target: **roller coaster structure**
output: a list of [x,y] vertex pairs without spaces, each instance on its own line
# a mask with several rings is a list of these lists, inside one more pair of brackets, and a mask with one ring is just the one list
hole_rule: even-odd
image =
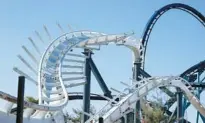
[[[17,56],[23,64],[34,74],[37,79],[23,71],[18,67],[14,67],[13,70],[33,83],[37,86],[38,90],[39,103],[35,104],[24,100],[24,123],[49,123],[53,122],[60,123],[65,123],[62,110],[68,105],[69,101],[77,99],[83,99],[83,105],[84,115],[82,121],[88,123],[93,122],[97,123],[99,118],[103,118],[104,123],[123,122],[128,122],[126,117],[132,117],[134,123],[140,123],[141,115],[141,105],[142,100],[147,101],[144,98],[148,93],[154,89],[158,88],[167,94],[170,98],[165,104],[164,108],[166,112],[170,117],[176,116],[179,123],[183,123],[186,119],[183,119],[186,109],[192,104],[198,112],[196,122],[199,123],[199,115],[204,123],[205,121],[205,109],[200,102],[200,95],[204,87],[205,87],[203,73],[205,69],[205,60],[191,67],[178,76],[151,77],[144,69],[146,51],[148,43],[149,37],[157,21],[163,14],[169,10],[174,9],[185,11],[193,16],[205,27],[205,17],[195,9],[187,5],[179,3],[174,3],[165,6],[155,12],[146,25],[145,30],[140,41],[138,41],[132,37],[135,33],[111,34],[106,34],[98,32],[88,31],[76,31],[64,34],[52,41],[46,49],[44,53],[41,53],[38,47],[35,43],[32,38],[28,38],[37,53],[42,56],[40,60],[39,60],[32,54],[26,46],[22,46],[23,49],[33,62],[38,66],[38,71],[25,59],[20,55]],[[93,52],[96,50],[100,50],[100,46],[109,44],[113,43],[119,46],[124,46],[130,49],[134,53],[132,86],[122,82],[127,88],[123,91],[119,91],[113,88],[111,90],[118,92],[120,95],[113,95],[106,85],[92,58]],[[11,114],[15,109],[13,104],[17,103],[17,98],[4,92],[0,91],[0,98],[7,101],[7,105],[0,112],[0,117],[1,121],[11,123],[15,121],[15,115]],[[109,102],[98,112],[94,115],[89,114],[90,104],[90,100],[105,100]],[[91,83],[91,73],[92,71],[101,88],[105,95],[93,94],[90,93]],[[84,86],[84,93],[69,93],[68,90],[77,86]],[[177,101],[177,106],[174,112],[169,111],[170,107]],[[177,92],[169,90],[168,86],[176,87]],[[47,28],[44,26],[45,31],[51,40],[51,36]],[[43,42],[44,42],[38,32],[36,32],[37,37]],[[58,23],[58,27],[63,31],[62,27]],[[129,94],[124,91],[129,89]],[[108,112],[102,113],[101,111],[105,110]]]

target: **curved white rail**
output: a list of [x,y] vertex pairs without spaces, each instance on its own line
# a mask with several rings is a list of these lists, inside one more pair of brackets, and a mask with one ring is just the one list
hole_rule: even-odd
[[[125,38],[126,38],[131,35],[129,34],[111,35],[106,35],[101,33],[86,31],[78,31],[80,32],[75,32],[63,35],[52,42],[46,50],[41,60],[40,64],[38,77],[39,99],[39,104],[42,105],[42,104],[52,106],[56,107],[56,109],[61,109],[66,105],[68,101],[68,97],[66,89],[67,87],[71,87],[81,85],[85,83],[85,78],[83,68],[84,70],[84,60],[86,59],[80,60],[76,60],[75,58],[78,57],[85,57],[80,54],[76,54],[72,53],[71,49],[76,48],[82,47],[83,49],[85,46],[106,44],[112,42],[113,42],[117,43],[121,41],[123,42]],[[64,78],[63,74],[72,75],[80,74],[80,76],[72,76],[68,78]],[[73,69],[73,71],[68,72],[64,71],[63,73],[62,68],[67,68],[71,70]],[[74,69],[82,69],[82,71],[78,72],[74,71]],[[70,63],[76,63],[79,65],[71,65]],[[78,83],[76,83],[76,79],[77,80],[81,81]],[[69,56],[69,59],[66,59],[66,56]],[[65,62],[69,63],[69,64],[64,65]],[[71,58],[72,55],[74,58]]]
[[[51,106],[55,106],[57,110],[61,109],[66,105],[68,101],[68,97],[67,93],[66,88],[64,85],[63,81],[61,81],[59,74],[59,67],[65,55],[73,46],[82,41],[101,34],[101,33],[92,32],[88,31],[80,31],[76,32],[73,32],[62,36],[53,41],[48,47],[43,55],[39,67],[38,79],[39,97],[39,104],[43,104]],[[56,94],[52,93],[52,90],[60,92]],[[46,92],[46,93],[43,92],[47,91]],[[61,95],[61,97],[58,96]],[[62,91],[57,91],[60,90]]]

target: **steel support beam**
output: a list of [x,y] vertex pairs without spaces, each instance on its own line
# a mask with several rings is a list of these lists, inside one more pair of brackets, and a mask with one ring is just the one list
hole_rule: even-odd
[[[198,72],[197,79],[199,81],[196,81],[200,84],[201,83],[200,78],[201,73]],[[200,88],[198,88],[196,96],[197,96],[200,101]],[[200,122],[199,121],[199,112],[197,111],[196,123]]]
[[135,123],[133,122],[134,120],[134,113],[132,112],[130,112],[126,114],[126,121],[127,119],[126,123]]
[[142,76],[147,78],[152,76],[146,72],[140,68],[139,67],[139,71]]
[[25,81],[25,77],[24,76],[20,76],[18,82],[18,90],[17,105],[17,110],[16,123],[23,123],[23,115],[24,101],[24,93]]
[[90,58],[89,63],[91,69],[93,74],[98,82],[101,88],[104,93],[104,96],[106,96],[110,98],[112,98],[111,92],[106,85],[106,84],[102,77],[95,64],[93,60],[91,59],[93,58]]
[[125,123],[125,118],[123,117],[121,117],[120,121],[121,119],[121,123]]
[[[134,123],[140,123],[140,113],[141,111],[140,100],[136,102],[136,104],[134,112]],[[140,80],[139,75],[140,77],[139,71],[141,63],[136,60],[134,64],[133,74],[133,78],[134,80],[139,81]]]
[[124,122],[121,123],[128,123],[127,120],[128,122],[128,118],[126,114],[123,118],[124,118]]
[[183,111],[183,105],[182,94],[181,90],[177,88],[177,123],[183,123],[184,122]]
[[[92,54],[90,50],[85,49],[84,52],[83,52],[86,57],[87,55],[85,62],[85,68],[86,84],[84,85],[84,89],[83,104],[83,111],[87,113],[89,113],[90,109],[90,96],[91,80],[91,69],[89,63],[91,58],[91,54]],[[84,114],[83,117],[83,121],[84,123],[87,119],[88,120],[89,117],[88,116]]]
[[102,117],[99,118],[99,123],[104,123],[104,122]]

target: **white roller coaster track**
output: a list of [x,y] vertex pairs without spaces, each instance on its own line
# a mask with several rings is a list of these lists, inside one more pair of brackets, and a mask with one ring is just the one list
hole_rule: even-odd
[[198,111],[204,116],[205,116],[205,109],[201,103],[199,101],[196,96],[193,95],[191,91],[192,91],[191,85],[187,86],[185,85],[190,83],[187,82],[187,81],[179,77],[175,77],[171,76],[172,77],[155,77],[147,79],[142,80],[143,84],[138,88],[137,88],[131,93],[127,95],[110,109],[110,110],[103,115],[99,115],[101,114],[99,113],[90,118],[86,123],[95,122],[97,123],[99,117],[103,117],[105,123],[111,123],[116,122],[119,118],[123,117],[126,110],[130,108],[135,108],[133,107],[136,102],[146,95],[152,90],[156,88],[166,86],[170,86],[179,87],[183,92],[186,97],[190,102],[196,109]]
[[[28,68],[30,70],[36,74],[38,72],[38,82],[33,78],[18,68],[14,66],[14,71],[21,75],[25,76],[29,80],[38,86],[39,94],[39,104],[35,104],[24,100],[24,106],[27,107],[24,114],[25,117],[41,119],[45,117],[50,111],[53,116],[60,113],[62,109],[66,106],[69,100],[66,88],[77,86],[85,84],[84,67],[84,61],[86,57],[80,54],[72,53],[71,49],[76,48],[80,48],[85,49],[83,48],[94,50],[93,46],[107,45],[109,43],[113,42],[119,45],[126,44],[125,39],[131,35],[127,34],[111,35],[106,35],[102,33],[87,31],[77,31],[75,32],[67,33],[61,36],[55,40],[49,45],[44,53],[41,58],[40,62],[38,62],[31,52],[23,45],[23,48],[32,60],[37,64],[39,63],[39,70],[34,69],[22,56],[18,55],[19,58]],[[0,91],[0,98],[8,101],[9,102],[5,112],[9,114],[13,104],[17,102],[17,98],[13,96],[6,93]],[[38,53],[40,53],[39,49],[31,38],[29,38],[32,44]],[[2,119],[10,119],[8,116]],[[51,120],[51,117],[46,119]],[[12,120],[13,118],[15,116],[11,116]],[[74,62],[76,64],[70,64]],[[30,122],[34,122],[31,119]],[[64,70],[68,67],[69,69]],[[48,30],[45,31],[48,33]],[[78,70],[75,69],[80,69],[80,71]],[[38,33],[38,37],[40,36]]]
[[[85,84],[84,67],[86,57],[81,54],[76,54],[72,52],[72,48],[83,48],[94,50],[99,48],[94,47],[96,46],[106,45],[110,43],[114,43],[118,45],[123,45],[129,48],[133,51],[135,59],[136,60],[140,57],[138,49],[140,45],[135,42],[136,41],[128,37],[132,34],[106,35],[101,33],[88,31],[79,31],[77,32],[67,33],[53,41],[48,47],[42,56],[39,65],[39,70],[35,70],[22,56],[18,56],[21,61],[28,67],[28,69],[35,73],[37,72],[38,79],[37,81],[15,66],[14,71],[24,76],[38,86],[39,94],[39,104],[35,104],[24,100],[24,106],[28,108],[24,112],[24,121],[27,123],[48,123],[53,122],[52,119],[59,123],[63,122],[63,116],[61,111],[67,104],[69,100],[68,97],[67,87],[68,88]],[[110,123],[115,121],[121,117],[126,112],[128,108],[133,108],[134,103],[138,100],[146,95],[150,91],[155,88],[163,86],[173,86],[181,88],[184,92],[188,99],[203,116],[205,116],[205,110],[198,100],[190,91],[185,85],[186,81],[181,78],[177,77],[154,77],[156,78],[143,79],[138,89],[135,88],[135,84],[131,90],[133,92],[123,97],[117,104],[115,101],[111,101],[116,103],[107,113],[102,116],[99,113],[89,119],[87,122],[93,121],[97,122],[98,117],[103,117],[106,123]],[[17,98],[13,96],[6,93],[0,91],[0,98],[8,101],[9,102],[5,112],[0,111],[0,119],[4,119],[5,122],[11,122],[15,121],[15,115],[9,114],[13,104],[17,102]],[[29,51],[26,47],[23,48],[30,57],[36,63],[38,63],[35,58]],[[35,47],[39,54],[39,50],[32,40],[30,39]],[[47,115],[50,113],[53,115],[51,116]]]

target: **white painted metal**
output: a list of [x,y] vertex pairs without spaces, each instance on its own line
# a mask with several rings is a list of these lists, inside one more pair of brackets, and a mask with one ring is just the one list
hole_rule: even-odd
[[127,94],[116,89],[111,87],[110,89],[120,94],[125,95]]
[[100,50],[100,45],[96,47],[90,46],[77,46],[79,45],[75,46],[75,48],[79,48],[92,50]]
[[21,55],[16,56],[26,65],[29,69],[37,75],[37,71],[24,59]]
[[62,33],[64,33],[64,31],[61,25],[59,25],[61,24],[57,22],[56,24]]
[[[100,33],[88,31],[80,31],[78,32],[74,32],[70,33],[70,38],[68,34],[66,34],[58,38],[50,44],[43,55],[39,65],[38,82],[37,86],[38,84],[39,92],[39,105],[35,104],[25,101],[25,106],[30,108],[39,110],[43,110],[43,112],[41,111],[36,111],[33,117],[38,117],[36,118],[44,117],[45,111],[56,111],[61,109],[66,105],[68,100],[67,96],[67,92],[65,88],[65,86],[67,87],[71,87],[80,85],[85,84],[85,82],[77,83],[64,84],[64,80],[69,81],[81,79],[85,78],[81,72],[76,71],[68,73],[64,72],[64,74],[61,73],[61,69],[65,68],[63,67],[74,68],[78,67],[82,68],[85,66],[70,66],[72,65],[63,66],[60,64],[64,59],[65,55],[69,56],[73,56],[74,58],[69,61],[70,62],[74,62],[83,63],[85,62],[75,60],[75,57],[79,57],[85,58],[85,56],[79,54],[67,53],[72,47],[80,42],[73,40],[67,43],[67,44],[62,41],[65,40],[69,40],[72,38],[76,38],[82,36],[86,36],[90,38],[100,37],[98,38],[97,39],[97,44],[106,44],[110,42],[117,42],[127,37],[124,35],[120,36],[114,35],[110,35],[110,36]],[[8,94],[1,92],[0,93],[0,97],[2,98],[10,101],[16,103],[16,97],[14,97]],[[28,50],[25,46],[22,46],[22,47],[35,63],[38,65],[38,61],[37,60]],[[34,82],[37,82],[22,71],[21,72],[18,68],[14,68],[15,71],[20,74],[26,76],[26,78]],[[70,74],[72,75],[77,74],[82,75],[79,77],[61,78],[65,74]],[[29,39],[36,50],[39,52],[39,50],[30,37]],[[43,42],[44,42],[42,38],[38,32],[37,31],[35,32],[38,38]],[[60,96],[53,98],[52,96],[48,97],[45,95],[51,95],[60,94]],[[53,104],[49,105],[50,102],[55,101],[59,101],[60,102],[54,105]],[[20,59],[31,69],[32,68],[30,65],[24,62],[25,60]],[[47,34],[50,35],[46,27],[44,25],[44,28]],[[54,59],[52,60],[56,61],[54,65],[49,58]],[[56,85],[60,87],[60,89],[56,90],[55,89]],[[43,100],[47,102],[46,104],[41,103]],[[50,87],[49,91],[44,87]],[[30,116],[31,111],[30,109],[30,113],[26,113]],[[63,47],[57,47],[61,45],[63,45]],[[59,54],[56,57],[55,53]],[[92,42],[89,44],[92,45]],[[49,79],[49,82],[46,80]],[[82,39],[81,42],[83,41]],[[54,78],[52,77],[55,76]]]
[[45,86],[50,87],[58,87],[62,84],[59,82],[55,82],[53,83],[45,83]]
[[47,27],[46,26],[45,24],[43,27],[49,39],[50,40],[51,40],[51,36],[49,32]]
[[53,117],[54,121],[52,122],[59,123],[72,123],[68,121],[65,121],[64,115],[62,111],[55,111],[57,112],[53,113]]
[[[8,114],[9,114],[14,104],[15,103],[9,102],[7,102],[4,106],[3,110]],[[1,108],[1,110],[2,110],[2,109]]]
[[35,111],[35,110],[31,108],[27,108],[24,110],[23,117],[27,118],[30,118]]
[[64,62],[72,62],[81,63],[85,63],[85,61],[81,60],[70,59],[66,59],[65,57]]
[[[63,108],[63,107],[57,105],[51,106],[41,104],[41,105],[33,103],[26,101],[24,101],[24,106],[30,108],[38,110],[47,111],[56,111]],[[17,98],[9,94],[5,93],[1,91],[0,92],[0,98],[1,98],[8,101],[13,103],[17,103]]]
[[[117,42],[123,40],[128,36],[127,34],[117,35],[107,35],[100,33],[88,31],[81,31],[77,32],[74,32],[67,34],[64,35],[58,38],[51,43],[45,52],[42,57],[42,60],[40,61],[38,78],[39,98],[39,104],[42,105],[42,101],[41,96],[42,98],[43,93],[50,94],[56,94],[62,91],[57,91],[49,90],[45,90],[44,86],[47,86],[52,88],[58,86],[60,86],[64,93],[66,96],[66,89],[65,91],[63,80],[69,81],[78,79],[83,77],[62,78],[61,79],[62,75],[67,74],[79,74],[81,72],[75,72],[71,73],[65,72],[62,74],[58,72],[61,67],[72,68],[83,68],[83,66],[74,66],[68,65],[60,66],[56,64],[52,64],[52,62],[47,58],[51,58],[58,61],[63,61],[62,58],[64,58],[64,55],[77,57],[81,57],[85,58],[85,56],[77,54],[69,53],[67,53],[67,49],[68,50],[75,44],[76,44],[80,43],[73,40],[66,44],[61,41],[64,40],[69,40],[69,39],[81,36],[86,36],[91,38],[86,43],[91,45],[95,43],[100,44],[106,44],[110,42]],[[46,82],[47,78],[43,78],[41,77],[46,77],[44,73],[48,73],[53,76],[57,76],[57,80],[51,80],[54,82]],[[25,46],[21,46],[32,59],[34,62],[38,64],[38,62],[36,58],[31,54]],[[19,74],[24,75],[30,80],[34,82],[36,81],[30,77],[23,72],[16,68],[14,70],[18,72]],[[30,37],[29,39],[36,50],[39,52],[39,50]],[[56,53],[60,53],[62,55],[57,57],[51,53],[55,50]],[[35,31],[36,34],[39,39],[43,42],[44,42],[42,38],[39,33]],[[82,61],[78,61],[74,59],[71,59],[70,62],[76,62],[83,63]],[[44,25],[44,28],[47,34],[50,35],[46,27]],[[66,104],[66,99],[65,99],[63,104],[61,104],[61,106]],[[64,46],[59,49],[60,48],[56,46],[63,45]],[[31,69],[30,65],[26,64],[30,69]],[[57,83],[59,78],[60,79],[60,83]],[[75,83],[73,83],[69,85],[75,85]],[[96,39],[96,42],[91,42]],[[58,73],[60,77],[58,77],[57,73]],[[93,38],[98,37],[95,39]],[[71,35],[70,37],[68,36]]]
[[38,85],[38,82],[36,81],[28,75],[16,67],[14,67],[13,70],[19,74],[23,76],[25,76],[25,78],[29,80],[35,84],[36,85]]
[[61,100],[65,98],[63,94],[58,94],[58,96],[57,97],[53,97],[47,98],[49,97],[42,97],[43,100],[47,102],[50,102],[57,101]]
[[92,117],[94,116],[90,114],[85,112],[81,112],[84,114],[90,117]]
[[32,116],[32,118],[40,119],[41,120],[45,119],[45,115],[48,113],[45,111],[36,111]]
[[71,75],[76,74],[84,75],[83,74],[83,72],[62,72],[62,75],[67,74]]
[[76,80],[80,80],[85,79],[85,76],[81,77],[77,77],[67,78],[62,78],[63,81],[69,81]]
[[62,93],[63,89],[62,91],[62,88],[55,90],[43,90],[45,94],[57,94]]
[[125,86],[129,88],[132,86],[126,83],[121,81],[120,83]]
[[[9,115],[4,112],[1,112],[0,110],[0,122],[3,123],[16,123],[16,115],[10,114]],[[52,118],[41,119],[35,118],[23,118],[23,123],[53,123]]]
[[65,55],[78,57],[86,58],[86,56],[78,54],[70,53],[68,53]]
[[119,103],[117,101],[113,100],[113,99],[103,95],[98,95],[104,98],[110,102],[113,103]]
[[104,35],[97,37],[89,39],[85,42],[82,42],[77,45],[77,46],[82,47],[88,46],[91,45],[106,45],[111,42],[115,42],[116,43],[123,40],[129,36],[130,35],[124,34],[120,34],[122,35]]
[[38,61],[30,51],[24,46],[21,47],[25,50],[24,51],[30,56],[28,57],[32,57],[31,58],[38,66]]
[[79,86],[84,85],[87,83],[85,82],[79,82],[77,83],[65,84],[65,87],[68,88]]
[[32,38],[30,37],[28,38],[31,43],[36,51],[37,51],[38,54],[41,55],[40,51],[36,44],[34,42]]
[[62,65],[63,68],[78,68],[82,69],[83,67],[84,66],[79,66],[75,65],[77,66],[67,65]]
[[[132,109],[132,104],[133,104],[141,98],[145,96],[147,93],[155,88],[157,88],[163,86],[172,86],[179,87],[184,93],[187,97],[191,104],[204,116],[205,116],[205,109],[198,100],[190,91],[185,84],[187,84],[189,83],[185,80],[179,77],[157,77],[155,78],[149,78],[151,79],[141,80],[146,82],[145,83],[145,84],[140,86],[139,88],[136,88],[134,92],[129,94],[121,100],[112,108],[105,114],[102,116],[100,116],[104,118],[104,122],[108,123],[112,123],[116,121],[118,119],[124,115],[122,115],[130,106]],[[95,116],[90,118],[86,123],[88,123],[92,121],[95,122],[99,122],[96,120],[100,117],[99,114],[95,115]]]
[[44,44],[44,41],[38,31],[35,31],[36,36],[40,39],[39,40],[43,42]]
[[[48,47],[42,57],[39,68],[39,73],[38,77],[39,87],[38,85],[39,91],[39,104],[42,104],[42,98],[45,97],[44,93],[45,91],[46,83],[50,83],[49,81],[44,78],[43,74],[47,71],[53,76],[58,76],[54,82],[56,82],[60,81],[60,86],[58,87],[61,87],[63,91],[62,96],[63,94],[65,98],[59,102],[58,107],[56,104],[56,108],[60,109],[63,107],[67,104],[68,100],[67,92],[64,84],[64,80],[68,81],[75,80],[76,80],[76,77],[63,78],[61,69],[66,68],[83,68],[83,66],[71,65],[63,65],[59,64],[63,62],[65,55],[70,56],[76,57],[85,57],[82,55],[70,53],[67,53],[73,46],[83,40],[83,38],[78,40],[76,38],[81,37],[83,32],[84,36],[90,37],[94,36],[94,33],[89,31],[77,31],[79,32],[74,32],[66,34],[65,34],[62,36],[53,41]],[[49,58],[52,58],[56,64],[47,64],[47,62]],[[57,53],[58,55],[58,57],[54,57],[53,53]],[[63,44],[64,46],[59,49],[59,46]],[[53,87],[50,86],[50,88],[55,88],[55,85],[51,86]],[[98,35],[100,33],[95,33],[95,35]],[[54,52],[56,48],[58,52]],[[47,95],[49,91],[46,91],[46,93]],[[51,95],[54,94],[52,91]],[[89,36],[85,35],[88,34],[89,34]],[[58,62],[58,65],[55,65],[57,64]],[[45,65],[45,69],[44,67]]]

